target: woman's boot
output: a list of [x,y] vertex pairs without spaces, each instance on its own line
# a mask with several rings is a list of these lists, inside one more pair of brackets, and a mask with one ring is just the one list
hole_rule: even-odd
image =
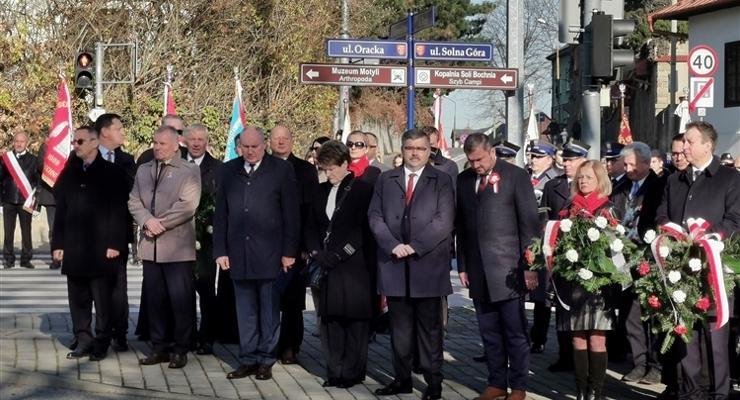
[[605,379],[608,361],[607,352],[589,352],[589,356],[588,383],[591,396],[589,400],[601,400],[605,399],[604,395],[602,394],[604,381]]
[[577,400],[592,400],[588,396],[588,385],[589,363],[588,350],[581,350],[573,349],[574,372],[575,374],[577,392],[576,397]]

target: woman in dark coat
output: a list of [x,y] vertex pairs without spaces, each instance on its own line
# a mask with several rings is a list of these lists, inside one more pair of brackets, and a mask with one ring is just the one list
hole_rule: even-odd
[[317,308],[321,323],[321,337],[323,350],[326,356],[327,376],[324,386],[348,388],[364,380],[367,360],[369,322],[372,316],[372,270],[375,266],[367,262],[364,244],[370,237],[366,215],[374,188],[363,180],[355,178],[348,168],[350,162],[349,151],[345,145],[337,141],[330,141],[323,144],[317,155],[317,162],[326,173],[328,180],[320,185],[313,198],[311,212],[306,225],[306,241],[313,257],[326,272],[322,282]]
[[[556,278],[557,293],[561,300],[570,306],[570,310],[565,310],[560,302],[557,302],[557,331],[572,332],[574,365],[578,393],[576,399],[603,399],[602,389],[607,367],[606,332],[615,328],[617,320],[615,309],[610,294],[611,288],[604,288],[600,294],[593,294],[586,291],[580,284]],[[590,160],[582,163],[577,169],[573,184],[573,199],[567,210],[567,216],[573,209],[584,210],[595,216],[612,216],[612,206],[609,200],[611,192],[611,182],[601,162]]]

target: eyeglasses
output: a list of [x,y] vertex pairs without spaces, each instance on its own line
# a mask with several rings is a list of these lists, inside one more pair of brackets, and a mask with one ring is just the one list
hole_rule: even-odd
[[361,149],[366,147],[366,144],[363,142],[359,141],[357,142],[347,141],[346,144],[347,147],[350,148],[356,147]]
[[681,156],[685,156],[683,152],[672,152],[671,155],[672,158],[680,158]]
[[91,141],[96,139],[94,138],[87,139],[81,138],[79,139],[73,140],[73,143],[78,144],[76,145],[80,146],[86,142],[87,141]]
[[183,130],[181,129],[175,129],[175,131],[176,131],[178,135],[182,135],[183,134]]

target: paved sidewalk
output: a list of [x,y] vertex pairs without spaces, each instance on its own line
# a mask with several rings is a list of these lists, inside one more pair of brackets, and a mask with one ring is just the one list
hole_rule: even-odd
[[[322,387],[324,367],[319,340],[311,334],[315,329],[313,313],[308,310],[305,314],[306,330],[305,342],[299,357],[300,365],[274,365],[274,380],[258,381],[250,378],[231,381],[225,378],[226,373],[237,365],[235,357],[238,351],[235,345],[216,345],[216,356],[200,356],[190,353],[188,366],[181,370],[169,370],[165,364],[154,366],[139,366],[137,359],[150,350],[148,344],[131,339],[132,351],[118,353],[110,352],[108,358],[101,362],[66,360],[67,345],[72,339],[70,314],[59,313],[0,315],[0,398],[43,398],[48,396],[11,396],[33,375],[51,385],[68,382],[68,389],[81,386],[95,398],[109,398],[101,393],[116,393],[126,398],[142,397],[173,398],[172,393],[181,400],[195,395],[231,399],[371,399],[373,390],[392,380],[389,336],[381,335],[370,346],[368,378],[364,383],[348,390]],[[486,369],[484,364],[472,362],[472,357],[482,352],[474,312],[470,307],[451,308],[449,330],[445,343],[444,399],[473,399],[485,386]],[[532,356],[530,399],[573,399],[573,379],[570,373],[551,374],[545,368],[556,356],[551,345],[546,353]],[[662,386],[630,385],[618,381],[627,365],[611,365],[605,391],[614,399],[650,399],[662,390]],[[415,376],[415,394],[392,397],[398,399],[418,399],[424,386],[420,376]],[[131,332],[137,315],[133,314]]]

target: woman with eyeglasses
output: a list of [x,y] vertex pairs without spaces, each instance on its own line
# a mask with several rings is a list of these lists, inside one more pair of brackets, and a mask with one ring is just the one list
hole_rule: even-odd
[[313,198],[310,214],[305,227],[305,237],[313,258],[324,270],[318,304],[316,308],[320,317],[321,341],[326,361],[327,379],[322,386],[329,387],[349,388],[365,380],[368,346],[369,321],[373,315],[374,265],[366,251],[365,243],[373,237],[369,229],[367,213],[374,186],[355,177],[349,168],[351,161],[348,148],[339,141],[329,141],[322,146],[317,155],[318,164],[326,173],[329,180],[320,185]]
[[374,186],[375,183],[381,171],[376,167],[370,166],[370,162],[367,156],[368,149],[366,135],[361,131],[356,130],[351,132],[348,136],[345,145],[349,148],[350,152],[351,162],[349,166],[349,169],[357,179],[361,179],[369,183]]

